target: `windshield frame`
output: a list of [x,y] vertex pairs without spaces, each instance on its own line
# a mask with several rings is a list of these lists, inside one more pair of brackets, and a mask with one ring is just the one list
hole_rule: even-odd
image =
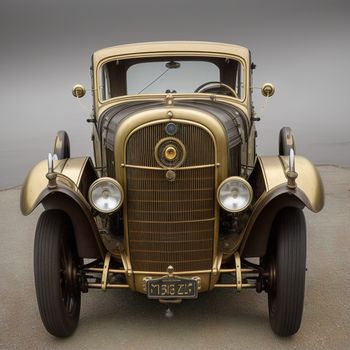
[[[159,97],[168,95],[165,93],[160,93],[128,94],[112,97],[104,100],[101,98],[100,89],[101,84],[100,79],[100,72],[103,66],[111,61],[132,60],[139,59],[142,64],[142,59],[149,60],[153,60],[158,61],[162,59],[174,58],[175,60],[181,57],[186,57],[201,58],[204,62],[207,57],[208,60],[217,58],[237,60],[241,66],[242,74],[241,78],[243,83],[242,90],[242,96],[238,98],[232,96],[228,96],[229,98],[242,104],[246,102],[249,94],[249,88],[248,84],[249,80],[248,76],[249,72],[246,60],[242,57],[237,55],[224,53],[220,54],[213,52],[203,53],[205,52],[192,52],[188,51],[184,52],[173,51],[167,52],[148,53],[128,55],[128,54],[117,56],[117,55],[104,58],[100,60],[94,69],[94,97],[95,101],[98,101],[101,106],[107,104],[117,101],[134,97],[150,98],[157,95]],[[204,95],[213,95],[213,93],[197,93],[193,92],[189,93],[185,93],[180,92],[173,95],[189,96]],[[221,95],[217,94],[215,95],[219,96]]]

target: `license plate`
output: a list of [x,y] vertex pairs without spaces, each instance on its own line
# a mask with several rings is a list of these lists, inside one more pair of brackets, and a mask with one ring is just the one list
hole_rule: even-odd
[[198,297],[197,281],[193,279],[188,278],[170,277],[164,277],[157,279],[152,279],[147,281],[147,294],[148,298],[155,299],[159,299],[163,298],[168,299],[193,299]]

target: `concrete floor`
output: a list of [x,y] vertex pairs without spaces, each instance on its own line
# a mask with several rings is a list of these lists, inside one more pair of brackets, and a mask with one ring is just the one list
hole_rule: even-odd
[[42,325],[37,307],[33,279],[32,257],[34,229],[41,209],[28,217],[21,216],[19,210],[19,188],[0,192],[0,255],[3,271],[0,287],[0,349],[7,349],[166,349],[321,349],[350,349],[350,277],[347,269],[350,265],[350,170],[323,165],[320,170],[326,189],[326,205],[323,211],[317,215],[306,211],[308,227],[308,264],[304,315],[300,332],[288,339],[279,338],[272,333],[269,326],[266,295],[247,290],[239,294],[226,290],[219,290],[203,295],[196,301],[188,301],[174,307],[175,317],[169,320],[164,317],[165,306],[128,290],[91,291],[83,296],[80,324],[75,334],[66,340],[56,339],[48,334]]

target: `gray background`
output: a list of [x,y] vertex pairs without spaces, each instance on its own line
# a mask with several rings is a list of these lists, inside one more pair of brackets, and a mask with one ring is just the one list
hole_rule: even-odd
[[[91,106],[91,98],[89,94],[82,101],[83,107],[74,100],[70,91],[73,83],[79,82],[89,86],[90,80],[89,74],[90,56],[94,50],[122,43],[164,40],[201,40],[233,43],[249,47],[257,67],[254,78],[255,86],[269,80],[275,84],[277,92],[266,108],[258,127],[259,132],[258,147],[259,154],[277,154],[278,133],[281,126],[288,125],[294,129],[297,142],[297,153],[305,155],[318,164],[335,164],[350,167],[350,120],[347,106],[349,98],[350,26],[350,7],[348,1],[242,1],[185,1],[181,0],[115,1],[37,1],[0,0],[0,91],[1,113],[0,148],[0,188],[21,184],[27,172],[35,162],[45,158],[52,149],[53,140],[57,130],[66,129],[70,135],[73,156],[91,154],[90,132],[92,128],[85,121]],[[258,113],[263,103],[260,94],[255,93],[255,104]]]

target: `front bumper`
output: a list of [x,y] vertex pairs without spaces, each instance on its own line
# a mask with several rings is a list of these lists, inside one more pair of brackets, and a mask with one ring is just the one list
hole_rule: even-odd
[[[82,267],[81,271],[81,275],[85,277],[87,289],[100,289],[105,290],[119,288],[128,288],[147,295],[150,297],[147,287],[148,281],[157,280],[161,278],[179,280],[191,279],[195,281],[198,289],[198,293],[209,291],[215,288],[227,288],[239,291],[246,288],[256,288],[260,275],[261,271],[253,265],[242,267],[241,259],[237,251],[234,256],[234,260],[231,268],[214,268],[210,270],[177,272],[173,270],[171,266],[168,267],[168,271],[160,272],[134,271],[124,265],[123,268],[116,268],[112,267],[113,263],[110,253],[106,255],[103,265]],[[220,276],[225,276],[225,278],[220,278]],[[118,283],[115,281],[124,281]],[[152,299],[158,299],[153,296]],[[165,299],[160,296],[159,299]]]

